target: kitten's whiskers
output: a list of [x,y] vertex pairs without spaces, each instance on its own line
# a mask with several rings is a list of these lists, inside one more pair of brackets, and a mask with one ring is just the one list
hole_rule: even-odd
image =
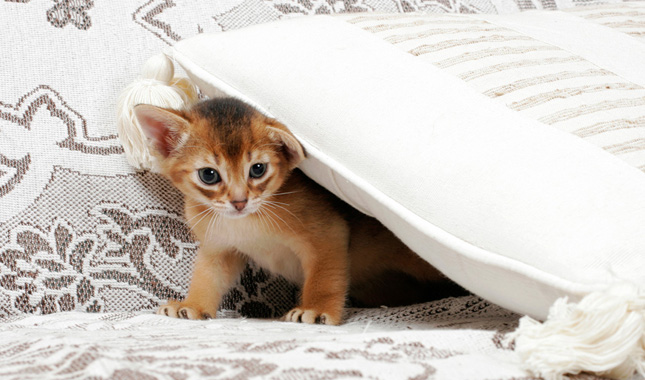
[[295,230],[281,217],[274,211],[273,212],[272,207],[276,207],[274,206],[266,202],[264,203],[267,207],[265,210],[269,212],[279,219],[284,224],[293,232],[295,233]]
[[[212,209],[211,207],[207,207],[206,209],[190,218],[190,219],[185,222],[189,225],[190,225],[190,222],[201,215]],[[195,224],[197,225],[199,222]],[[201,222],[201,219],[200,220]]]
[[303,222],[292,212],[287,208],[284,206],[289,206],[289,204],[281,202],[266,200],[264,200],[264,203],[266,203],[268,207],[270,207],[269,206],[278,208],[285,211],[291,215],[294,218],[302,225],[304,226]]
[[192,209],[198,207],[207,207],[207,208],[209,207],[203,204],[195,204],[197,205],[189,206],[184,206],[186,210],[187,209]]
[[[198,222],[197,222],[189,229],[194,232],[194,228],[198,226],[204,219],[213,213],[215,213],[215,209],[211,207],[210,207],[200,213],[200,214],[196,215],[198,216],[205,213],[206,211],[206,214],[201,217]],[[192,218],[190,219],[193,220],[196,216]],[[216,216],[218,215],[217,213]]]
[[[208,239],[212,236],[211,231],[212,228],[216,228],[219,222],[219,219],[221,215],[222,214],[216,213],[215,214],[210,220],[207,227],[206,234],[206,239]],[[215,211],[214,208],[213,211]]]
[[271,224],[271,225],[277,229],[281,232],[282,232],[282,229],[277,221],[275,221],[273,217],[267,213],[265,212],[271,210],[259,208],[258,211],[261,211],[263,214]]
[[279,193],[274,193],[269,196],[278,196],[283,195],[292,194],[300,192],[300,190],[296,190],[296,191],[287,192]]
[[265,216],[262,209],[260,207],[256,212],[261,223],[267,230],[270,229],[270,226],[269,226]]

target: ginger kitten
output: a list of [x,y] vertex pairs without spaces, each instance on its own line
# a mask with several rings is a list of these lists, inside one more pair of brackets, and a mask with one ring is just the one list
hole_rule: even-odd
[[135,108],[135,114],[154,147],[161,171],[185,196],[185,217],[200,243],[188,295],[183,301],[171,301],[159,308],[158,313],[174,317],[198,319],[215,317],[220,301],[237,279],[249,259],[272,272],[302,286],[301,303],[284,316],[285,321],[336,325],[340,324],[347,293],[362,305],[375,306],[384,303],[397,303],[397,294],[401,291],[393,285],[402,273],[414,283],[401,298],[413,296],[418,282],[433,283],[445,280],[438,271],[411,251],[378,222],[351,209],[295,168],[306,157],[303,148],[285,126],[234,98],[204,100],[185,113],[142,104]]

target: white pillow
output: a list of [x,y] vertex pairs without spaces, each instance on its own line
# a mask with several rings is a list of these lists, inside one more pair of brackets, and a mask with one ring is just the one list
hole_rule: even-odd
[[645,11],[645,3],[636,2],[567,12],[537,12],[499,16],[486,15],[372,14],[299,18],[223,33],[201,35],[179,42],[166,53],[176,60],[206,95],[227,94],[241,98],[285,123],[301,141],[310,157],[301,167],[308,175],[357,208],[378,218],[422,257],[470,291],[514,311],[544,319],[552,302],[563,295],[575,300],[592,291],[604,289],[610,283],[626,280],[645,287],[645,89],[645,47],[641,39],[645,27],[631,27],[632,36],[610,28],[636,8]]

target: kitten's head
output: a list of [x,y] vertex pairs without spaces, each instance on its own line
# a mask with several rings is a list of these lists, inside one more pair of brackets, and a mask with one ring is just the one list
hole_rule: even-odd
[[218,214],[233,218],[243,217],[256,212],[266,198],[277,192],[289,174],[304,157],[304,152],[300,144],[284,125],[263,115],[246,104],[231,98],[205,100],[185,112],[165,109],[148,105],[135,106],[135,114],[145,133],[152,142],[154,152],[160,163],[161,171],[186,196],[213,209]]

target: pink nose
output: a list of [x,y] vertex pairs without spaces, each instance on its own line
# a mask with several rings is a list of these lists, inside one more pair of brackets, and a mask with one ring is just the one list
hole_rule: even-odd
[[231,203],[235,208],[238,211],[242,211],[245,207],[247,203],[247,199],[243,199],[245,200],[233,201],[231,201]]

